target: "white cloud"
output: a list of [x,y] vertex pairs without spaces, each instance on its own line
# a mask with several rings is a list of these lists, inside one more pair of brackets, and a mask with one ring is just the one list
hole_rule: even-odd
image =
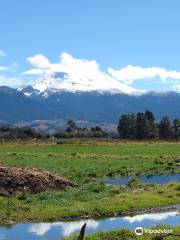
[[[98,63],[94,60],[77,59],[64,51],[60,56],[60,61],[55,63],[51,63],[46,57],[40,54],[28,58],[27,60],[32,64],[33,68],[28,70],[23,73],[23,75],[30,76],[38,76],[36,84],[36,89],[40,91],[44,91],[47,89],[48,81],[52,77],[53,73],[58,72],[62,72],[66,73],[66,79],[61,80],[57,86],[57,78],[56,82],[51,79],[51,86],[54,86],[54,89],[74,91],[89,91],[98,90],[115,92],[120,91],[126,93],[137,93],[137,90],[131,85],[137,80],[140,87],[141,82],[148,81],[150,82],[152,86],[149,90],[153,90],[157,87],[156,83],[164,88],[171,90],[180,91],[180,71],[173,71],[160,67],[152,66],[154,67],[144,67],[138,66],[128,65],[117,70],[110,67],[106,71],[102,71]],[[46,79],[46,83],[42,81]]]
[[173,89],[175,90],[173,91],[180,91],[180,84],[176,84],[178,85],[174,85]]
[[129,85],[131,85],[134,81],[139,80],[149,79],[153,78],[158,77],[164,82],[170,79],[180,80],[180,72],[176,71],[169,71],[164,68],[156,67],[151,67],[145,68],[137,66],[127,65],[127,66],[118,70],[114,70],[113,68],[108,68],[108,72],[114,77],[120,81],[121,81]]
[[16,72],[19,68],[18,64],[15,62],[13,63],[9,66],[0,66],[0,72],[12,72],[10,73]]
[[0,76],[0,86],[8,86],[15,87],[23,84],[23,82],[20,78],[16,77],[10,77],[4,76]]
[[3,72],[8,70],[10,68],[5,66],[0,66],[0,72]]
[[42,75],[46,73],[43,69],[30,69],[30,70],[23,72],[22,75],[32,76],[35,75]]
[[0,50],[0,57],[5,57],[6,55],[4,51],[2,50]]
[[38,54],[32,57],[29,57],[27,60],[34,66],[38,68],[48,68],[50,67],[50,63],[48,59],[44,56],[40,54]]
[[[21,78],[17,76],[17,71],[19,68],[18,64],[15,62],[14,61],[11,65],[7,66],[1,65],[0,68],[0,86],[5,86],[16,87],[23,84],[23,82]],[[0,57],[2,57],[6,56],[5,52],[1,50],[0,51]],[[13,76],[14,75],[16,76]]]
[[[47,89],[48,84],[55,89],[73,91],[93,91],[97,90],[106,91],[121,91],[125,93],[131,93],[137,90],[122,83],[105,72],[101,71],[99,66],[97,62],[93,60],[78,59],[65,52],[63,52],[60,57],[60,63],[50,63],[47,58],[42,55],[36,55],[32,57],[28,58],[28,60],[32,65],[36,67],[27,71],[22,74],[25,75],[43,75],[43,79],[38,79],[35,84],[37,90],[42,91]],[[66,73],[66,78],[62,79],[57,83],[57,80],[53,82],[52,74],[56,72],[62,72]],[[48,83],[48,78],[50,80]]]
[[69,54],[65,52],[63,52],[60,57],[60,62],[58,63],[54,63],[50,64],[49,60],[45,57],[42,55],[36,55],[27,59],[33,66],[38,67],[35,69],[31,69],[23,73],[25,75],[30,75],[49,74],[55,72],[64,72],[68,73],[74,77],[77,78],[86,77],[93,78],[99,74],[100,72],[99,67],[96,61],[94,60],[89,61],[87,60],[81,59],[77,59],[73,57]]

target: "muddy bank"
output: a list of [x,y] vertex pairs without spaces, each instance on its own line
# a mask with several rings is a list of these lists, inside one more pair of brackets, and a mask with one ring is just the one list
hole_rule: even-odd
[[8,196],[6,197],[13,195],[23,192],[33,193],[37,193],[48,190],[48,189],[63,190],[67,188],[67,187],[74,186],[74,184],[67,179],[58,176],[54,174],[47,171],[43,171],[33,168],[13,167],[0,165],[0,195],[3,196]]

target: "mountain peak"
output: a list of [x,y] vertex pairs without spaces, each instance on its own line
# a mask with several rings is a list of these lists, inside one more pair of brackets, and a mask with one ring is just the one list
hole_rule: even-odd
[[140,94],[141,92],[127,85],[122,83],[116,79],[105,74],[100,74],[99,78],[91,76],[91,78],[86,76],[81,76],[77,74],[77,76],[72,76],[69,74],[65,72],[55,72],[51,74],[50,74],[33,81],[24,88],[23,92],[28,95],[30,93],[25,91],[30,88],[33,89],[38,93],[53,93],[61,91],[76,93],[77,92],[92,92],[96,91],[100,93],[112,93],[110,94],[118,93],[122,93],[132,95]]

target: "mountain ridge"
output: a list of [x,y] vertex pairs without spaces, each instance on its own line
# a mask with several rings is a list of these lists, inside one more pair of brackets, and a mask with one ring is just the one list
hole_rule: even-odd
[[29,88],[34,89],[37,95],[38,94],[53,93],[62,91],[75,93],[80,92],[92,92],[94,91],[102,93],[104,92],[106,93],[108,92],[112,94],[117,93],[131,94],[134,95],[142,93],[143,91],[137,90],[107,75],[101,75],[99,79],[93,78],[87,78],[86,76],[86,79],[76,78],[71,77],[68,73],[60,72],[55,72],[55,73],[47,75],[41,78],[34,80],[27,85],[23,90],[24,94],[30,95],[30,91],[24,92]]
[[180,108],[176,107],[180,105],[180,94],[173,92],[161,93],[149,92],[138,96],[136,95],[130,95],[122,93],[110,94],[112,93],[100,93],[95,91],[74,93],[71,92],[61,91],[53,93],[46,97],[42,94],[32,94],[28,96],[18,89],[12,89],[8,87],[0,87],[0,120],[3,121],[15,123],[19,121],[49,120],[62,119],[66,119],[83,120],[93,122],[98,122],[117,123],[118,120],[121,114],[142,112],[146,110],[149,110],[153,112],[158,120],[164,115],[168,115],[171,119],[180,117]]
[[[180,94],[176,92],[146,92],[134,91],[126,93],[126,91],[120,91],[120,89],[112,90],[113,88],[108,89],[106,88],[96,89],[96,87],[86,90],[78,89],[76,85],[72,92],[72,88],[63,89],[61,83],[67,80],[67,74],[65,73],[59,72],[45,80],[42,78],[27,85],[24,88],[14,89],[4,86],[0,86],[0,121],[12,122],[15,123],[19,121],[49,120],[64,119],[83,120],[93,122],[98,122],[117,123],[118,120],[121,114],[133,113],[135,114],[148,110],[153,111],[157,119],[158,119],[167,114],[171,119],[180,117],[180,108],[177,107],[180,105]],[[44,84],[44,88],[38,85],[40,81]],[[94,83],[94,79],[91,84],[92,86]]]

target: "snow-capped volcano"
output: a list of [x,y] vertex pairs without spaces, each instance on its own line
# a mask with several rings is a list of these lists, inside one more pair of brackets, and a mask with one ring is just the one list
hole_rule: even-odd
[[71,76],[71,74],[63,72],[55,72],[55,73],[45,75],[45,76],[41,77],[34,81],[30,82],[26,88],[24,88],[24,93],[28,95],[29,94],[31,94],[25,91],[30,87],[33,88],[36,92],[37,93],[43,93],[46,95],[52,93],[59,92],[57,91],[62,91],[74,93],[79,92],[91,92],[96,91],[100,93],[107,92],[112,94],[115,93],[121,93],[133,95],[136,94],[141,93],[141,92],[131,87],[124,84],[110,76],[101,73],[99,77],[95,76],[90,78],[86,76]]
[[128,85],[111,74],[111,73],[107,68],[107,71],[102,71],[100,68],[98,63],[94,60],[77,59],[65,52],[60,55],[60,62],[56,63],[51,63],[47,58],[42,55],[36,55],[32,57],[28,58],[28,61],[35,67],[23,73],[24,75],[32,76],[37,79],[29,83],[27,87],[30,87],[36,91],[36,93],[40,93],[45,95],[59,91],[63,91],[72,93],[81,92],[92,92],[96,91],[100,93],[122,93],[131,95],[137,94],[141,92]]

